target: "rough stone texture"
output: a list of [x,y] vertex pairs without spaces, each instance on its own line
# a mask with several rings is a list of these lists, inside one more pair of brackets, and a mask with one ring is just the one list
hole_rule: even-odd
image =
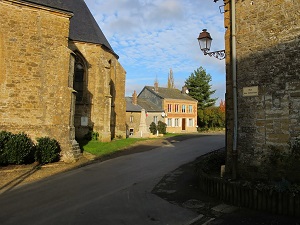
[[[75,118],[76,135],[81,138],[91,129],[95,132],[99,133],[99,139],[102,141],[109,141],[116,136],[126,138],[125,116],[126,112],[124,95],[125,91],[125,71],[113,54],[106,51],[99,45],[89,43],[75,42],[71,42],[69,46],[74,52],[81,55],[85,61],[86,67],[83,97],[83,101],[79,103],[76,103]],[[83,116],[88,117],[88,127],[81,126],[81,117]]]
[[[33,140],[37,137],[49,136],[58,140],[62,149],[62,160],[67,161],[74,160],[78,155],[78,146],[75,140],[75,136],[80,137],[87,133],[90,128],[99,133],[101,141],[109,141],[116,136],[121,137],[126,137],[125,124],[125,71],[117,60],[115,55],[100,45],[85,43],[76,43],[68,40],[70,19],[72,14],[47,7],[15,0],[0,0],[0,117],[0,130],[5,130],[13,132],[26,132]],[[85,60],[86,66],[83,101],[79,104],[75,103],[75,93],[73,89],[74,63],[79,55]],[[81,127],[81,116],[88,116],[88,127]]]
[[[257,0],[253,1],[247,0],[237,0],[236,5],[237,85],[238,111],[238,167],[239,175],[252,178],[259,177],[262,154],[267,154],[271,146],[283,151],[289,152],[289,143],[294,141],[296,137],[300,136],[299,122],[300,118],[300,38],[300,2],[296,0],[281,0],[271,1]],[[231,63],[230,14],[229,10],[225,14],[226,37],[226,50],[227,96],[226,103],[227,115],[227,134],[228,168],[231,168],[232,148],[233,117],[232,82]],[[258,86],[258,95],[250,97],[243,96],[243,87]],[[226,9],[230,9],[230,4],[226,3]]]
[[44,136],[49,136],[53,137],[59,141],[62,148],[65,152],[70,151],[69,129],[69,113],[71,105],[71,92],[68,88],[69,57],[70,53],[68,46],[69,19],[70,15],[61,13],[54,11],[17,4],[7,1],[0,1],[0,39],[1,47],[0,52],[1,56],[0,111],[0,116],[1,120],[0,129],[15,132],[26,132],[33,138]]

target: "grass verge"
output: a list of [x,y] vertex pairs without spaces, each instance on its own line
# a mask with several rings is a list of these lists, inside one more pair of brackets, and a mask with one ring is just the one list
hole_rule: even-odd
[[128,147],[138,142],[147,140],[148,139],[138,138],[126,138],[128,139],[113,140],[110,142],[101,142],[94,140],[88,141],[90,142],[85,142],[85,143],[81,141],[79,143],[81,147],[83,150],[96,156],[102,156],[106,155],[119,151]]

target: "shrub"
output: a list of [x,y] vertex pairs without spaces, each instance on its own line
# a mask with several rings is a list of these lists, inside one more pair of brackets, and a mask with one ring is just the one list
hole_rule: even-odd
[[149,128],[151,133],[154,134],[158,133],[157,132],[157,127],[155,123],[153,122],[151,123]]
[[94,131],[90,129],[86,135],[85,133],[84,139],[89,140],[87,141],[94,140],[98,140],[99,134],[98,132],[94,132]]
[[30,163],[34,162],[34,154],[35,148],[33,143],[31,139],[24,133],[18,133],[20,134],[16,134],[8,135],[11,137],[5,142],[4,147],[4,153],[6,157],[7,161],[7,163],[12,164],[23,164]]
[[60,156],[60,147],[57,141],[48,137],[41,137],[43,138],[38,138],[37,141],[35,156],[35,160],[41,164],[44,164],[54,162],[59,160]]
[[8,140],[11,139],[11,138],[13,134],[9,132],[3,131],[1,131],[0,134],[0,165],[4,165],[8,164],[7,158],[5,150],[5,146]]
[[160,134],[166,134],[166,128],[167,124],[161,121],[158,121],[157,129]]

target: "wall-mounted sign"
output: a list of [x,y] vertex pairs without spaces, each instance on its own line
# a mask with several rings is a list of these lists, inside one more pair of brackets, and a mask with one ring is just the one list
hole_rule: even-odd
[[243,96],[245,97],[254,96],[258,96],[258,86],[254,86],[250,87],[244,87],[243,90]]
[[88,117],[81,117],[81,126],[88,126]]

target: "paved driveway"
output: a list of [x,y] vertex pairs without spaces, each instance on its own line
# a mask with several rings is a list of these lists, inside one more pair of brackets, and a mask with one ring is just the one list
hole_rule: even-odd
[[0,195],[0,225],[13,224],[28,224],[32,225],[37,224],[49,225],[70,224],[124,225],[171,224],[169,225],[183,224],[197,216],[194,212],[169,203],[152,194],[151,191],[157,182],[167,173],[207,152],[224,147],[224,135],[215,135],[211,136],[202,136],[184,141],[170,144],[150,151],[121,157],[91,165],[49,178],[39,182],[25,186],[19,189]]

